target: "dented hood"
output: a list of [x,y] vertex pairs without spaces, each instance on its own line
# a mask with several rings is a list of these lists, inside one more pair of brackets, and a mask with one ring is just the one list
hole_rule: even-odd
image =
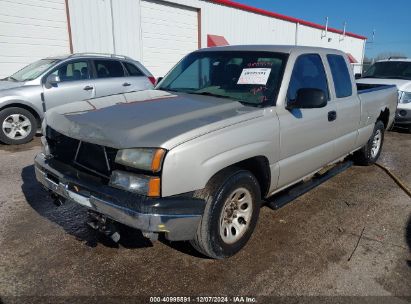
[[64,135],[84,141],[119,149],[141,147],[161,147],[170,149],[184,142],[208,133],[237,123],[255,118],[263,115],[263,109],[243,105],[239,102],[221,98],[188,94],[174,94],[169,92],[156,90],[149,90],[109,96],[73,103],[51,109],[46,115],[46,124]]

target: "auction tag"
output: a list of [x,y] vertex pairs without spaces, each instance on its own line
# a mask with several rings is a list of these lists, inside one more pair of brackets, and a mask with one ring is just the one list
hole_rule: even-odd
[[243,70],[237,84],[242,84],[261,85],[266,85],[271,72],[271,68],[249,68],[247,69],[243,69]]

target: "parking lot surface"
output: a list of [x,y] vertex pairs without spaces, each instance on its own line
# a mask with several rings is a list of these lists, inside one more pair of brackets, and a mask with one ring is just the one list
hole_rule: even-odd
[[[137,231],[123,226],[120,244],[116,245],[86,226],[87,215],[84,208],[70,203],[57,208],[35,179],[33,165],[34,155],[40,151],[40,141],[37,137],[33,143],[19,147],[0,146],[0,295],[5,303],[18,296],[93,296],[226,295],[275,296],[380,296],[411,297],[411,199],[379,167],[353,167],[277,211],[263,207],[255,233],[246,248],[231,259],[220,261],[205,258],[197,254],[186,242],[148,241]],[[411,134],[390,131],[386,136],[385,146],[379,162],[386,165],[411,188]],[[411,298],[394,298],[399,303],[405,303]]]

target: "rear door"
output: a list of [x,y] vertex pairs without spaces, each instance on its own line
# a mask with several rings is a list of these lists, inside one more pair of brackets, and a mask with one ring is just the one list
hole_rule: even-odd
[[[90,71],[91,65],[90,61],[82,59],[75,60],[61,64],[49,73],[43,78],[43,91],[46,110],[50,109],[50,108],[72,102],[85,100],[94,97],[95,90],[94,89],[93,79],[91,79]],[[45,84],[45,80],[50,74],[54,74],[60,77],[60,82],[52,86]]]
[[336,122],[332,116],[336,111],[336,104],[331,98],[327,76],[322,58],[319,54],[303,54],[297,58],[294,66],[289,85],[286,102],[291,103],[296,97],[298,89],[309,88],[321,89],[328,97],[328,102],[326,106],[322,108],[304,109],[291,109],[293,110],[282,109],[277,111],[280,122],[280,175],[278,184],[278,188],[286,186],[314,172],[335,159],[335,154],[334,141],[336,134]]
[[327,60],[332,77],[333,84],[334,90],[335,101],[337,109],[336,145],[336,151],[337,157],[341,157],[353,151],[356,147],[361,114],[361,107],[360,100],[356,93],[356,88],[348,67],[348,62],[342,55],[336,54],[327,54]]
[[123,65],[126,71],[126,77],[125,77],[123,86],[124,88],[124,92],[138,91],[141,90],[149,89],[153,88],[153,84],[150,81],[147,75],[146,75],[134,64],[130,62],[124,61],[123,60]]
[[94,59],[93,62],[94,62],[95,86],[96,93],[95,94],[96,97],[100,97],[105,96],[122,93],[128,90],[131,85],[127,82],[126,77],[126,72],[122,64],[119,60],[111,59]]

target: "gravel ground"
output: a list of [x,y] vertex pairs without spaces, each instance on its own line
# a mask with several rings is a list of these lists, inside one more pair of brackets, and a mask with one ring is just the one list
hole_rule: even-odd
[[[57,209],[35,180],[32,157],[41,150],[38,137],[31,144],[17,147],[0,146],[0,303],[24,303],[36,300],[53,303],[60,301],[72,303],[95,299],[117,302],[121,300],[139,303],[149,299],[132,297],[214,295],[257,296],[258,303],[285,300],[291,303],[299,303],[304,299],[331,302],[344,299],[350,302],[358,297],[370,303],[407,303],[411,298],[411,200],[379,167],[353,167],[277,211],[263,207],[256,231],[246,248],[233,258],[221,262],[199,256],[186,242],[147,241],[137,230],[122,227],[122,239],[119,245],[115,245],[99,234],[87,228],[85,209],[75,204],[67,204]],[[411,187],[411,134],[389,131],[380,161]],[[282,296],[313,296],[308,298],[282,298]],[[363,230],[363,235],[353,255],[354,249]]]

